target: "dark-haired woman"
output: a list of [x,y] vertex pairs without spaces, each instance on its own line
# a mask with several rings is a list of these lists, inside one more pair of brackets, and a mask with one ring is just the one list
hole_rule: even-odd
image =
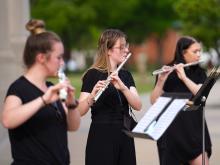
[[[57,76],[59,68],[64,64],[63,59],[64,48],[60,38],[55,33],[46,31],[44,28],[44,22],[40,20],[31,20],[27,23],[26,27],[31,33],[26,42],[24,52],[23,58],[26,69],[25,73],[10,85],[4,102],[4,106],[2,114],[2,123],[4,127],[8,129],[13,160],[12,164],[15,165],[56,165],[66,165],[70,164],[69,154],[67,140],[67,130],[77,130],[80,123],[80,116],[79,111],[75,108],[77,105],[74,96],[74,89],[68,80],[63,83],[60,83],[55,85],[45,80],[50,76]],[[59,91],[63,88],[65,88],[67,92],[67,97],[65,102],[61,102],[59,98]]]
[[[160,160],[160,165],[177,165],[184,164],[197,165],[202,164],[202,113],[203,109],[202,108],[196,111],[181,111],[167,130],[163,136],[159,139],[157,143]],[[201,45],[194,38],[185,36],[179,39],[176,46],[175,57],[172,63],[168,66],[164,66],[164,70],[169,69],[170,66],[175,66],[175,69],[172,71],[168,71],[159,75],[157,79],[155,87],[151,94],[151,103],[154,103],[159,96],[165,92],[188,93],[195,95],[198,91],[204,82],[206,78],[206,74],[204,70],[198,65],[184,68],[184,64],[199,61],[200,57],[201,49]],[[211,155],[211,142],[208,130],[206,125],[205,130],[205,163],[208,164],[208,160]]]

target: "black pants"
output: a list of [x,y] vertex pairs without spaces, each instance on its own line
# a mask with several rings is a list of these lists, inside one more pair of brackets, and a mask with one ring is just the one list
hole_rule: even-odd
[[123,126],[122,122],[118,122],[120,123],[93,123],[91,124],[87,142],[86,151],[86,165],[136,165],[136,160],[134,142],[133,138],[128,137],[125,133],[122,132]]

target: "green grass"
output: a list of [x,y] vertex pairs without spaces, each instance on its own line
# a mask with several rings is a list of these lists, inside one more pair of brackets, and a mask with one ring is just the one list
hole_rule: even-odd
[[138,74],[135,72],[136,73],[132,73],[135,83],[137,89],[139,94],[141,94],[151,92],[154,86],[154,77],[148,74],[144,75],[142,74]]
[[[151,76],[147,74],[146,75],[142,75],[138,74],[135,72],[132,73],[136,86],[137,90],[138,90],[139,94],[141,94],[149,92],[153,89],[154,83],[154,77]],[[74,86],[76,90],[76,96],[78,99],[80,92],[82,83],[81,78],[83,73],[71,73],[73,74],[69,74],[66,76],[70,79],[72,86]],[[58,81],[58,79],[56,78],[51,78],[48,80],[54,82],[52,83],[57,83]]]

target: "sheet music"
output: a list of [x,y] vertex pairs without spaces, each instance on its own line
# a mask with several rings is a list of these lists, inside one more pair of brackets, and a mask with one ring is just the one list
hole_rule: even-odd
[[154,121],[164,108],[171,100],[171,98],[167,97],[159,97],[157,100],[150,108],[145,114],[143,118],[140,120],[136,126],[132,131],[132,132],[143,133],[145,131],[146,127],[147,127]]
[[165,131],[169,126],[174,119],[178,113],[184,106],[188,100],[189,99],[174,99],[174,100],[169,106],[166,110],[160,117],[158,120],[159,121],[154,121],[151,126],[147,129],[145,133],[147,134],[155,140],[158,140]]

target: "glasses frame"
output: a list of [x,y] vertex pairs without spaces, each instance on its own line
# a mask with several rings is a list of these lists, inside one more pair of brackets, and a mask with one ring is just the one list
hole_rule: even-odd
[[112,49],[119,49],[121,52],[127,49],[129,49],[129,43],[125,43],[127,44],[115,47],[112,47]]

